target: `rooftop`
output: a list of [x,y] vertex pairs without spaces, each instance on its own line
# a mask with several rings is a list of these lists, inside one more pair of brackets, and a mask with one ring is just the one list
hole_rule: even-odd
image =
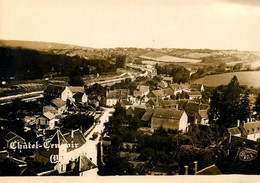
[[176,119],[180,119],[184,112],[183,110],[179,110],[172,108],[156,108],[154,112],[153,117],[160,118]]

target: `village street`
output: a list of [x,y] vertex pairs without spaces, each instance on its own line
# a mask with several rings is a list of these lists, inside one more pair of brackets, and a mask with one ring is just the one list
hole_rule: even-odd
[[[111,116],[115,109],[113,108],[101,108],[104,109],[104,112],[99,121],[101,122],[95,126],[95,127],[86,137],[87,142],[86,143],[87,151],[86,149],[87,154],[87,158],[91,160],[96,166],[97,164],[97,145],[99,142],[100,137],[101,133],[104,129],[104,123],[108,122],[110,116]],[[89,174],[93,175],[97,175],[97,168],[94,170],[90,170],[86,172],[84,172],[84,176]],[[98,131],[98,137],[94,140],[90,140],[90,139],[96,131],[97,133]]]

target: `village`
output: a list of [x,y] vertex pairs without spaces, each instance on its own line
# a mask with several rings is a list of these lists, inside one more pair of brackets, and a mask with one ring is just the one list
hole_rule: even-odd
[[[61,82],[49,83],[44,90],[41,98],[30,101],[15,100],[10,104],[12,112],[8,111],[0,118],[1,124],[1,155],[0,164],[5,168],[0,170],[1,175],[25,176],[72,175],[87,175],[94,170],[94,174],[105,175],[177,175],[181,174],[206,175],[216,175],[224,173],[238,173],[233,163],[250,162],[249,166],[254,167],[258,156],[258,140],[260,136],[260,121],[255,117],[249,118],[245,121],[237,121],[237,125],[225,129],[226,132],[219,132],[216,126],[209,122],[209,113],[211,102],[211,95],[202,84],[184,82],[175,83],[173,77],[162,74],[158,75],[154,66],[142,66],[127,64],[128,68],[138,70],[139,74],[131,77],[126,77],[119,81],[115,78],[100,79],[85,86],[69,86]],[[37,115],[22,107],[34,102],[33,110],[36,110]],[[17,115],[14,120],[17,126],[9,126],[10,117],[9,112],[13,116]],[[100,94],[90,88],[101,87]],[[230,162],[222,160],[230,156]],[[128,72],[129,76],[133,76],[133,72]],[[217,166],[222,163],[226,165],[222,167]],[[184,158],[188,153],[190,158]],[[249,170],[245,168],[238,171]],[[232,165],[231,169],[226,169]]]

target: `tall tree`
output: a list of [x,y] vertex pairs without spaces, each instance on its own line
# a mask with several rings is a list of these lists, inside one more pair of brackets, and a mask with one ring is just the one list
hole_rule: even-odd
[[[211,98],[211,102],[210,109],[208,113],[208,115],[210,123],[214,124],[218,124],[219,122],[220,117],[222,110],[221,112],[222,106],[221,108],[222,104],[223,98],[221,94],[218,90],[215,90],[212,97]],[[222,125],[221,123],[220,127]]]
[[[239,84],[238,80],[236,76],[234,76],[229,83],[226,88],[220,87],[217,88],[213,94],[212,100],[209,112],[209,117],[210,123],[216,124],[221,127],[231,127],[236,125],[236,121],[239,119],[246,119],[248,116],[248,94],[243,97],[241,100],[241,96],[242,90]],[[241,110],[246,110],[242,112],[241,114]]]
[[220,120],[224,120],[222,121],[229,126],[230,126],[236,125],[236,121],[239,119],[239,108],[241,92],[242,92],[237,78],[238,77],[234,76],[233,77],[227,87],[227,88],[224,93],[223,100],[223,112],[220,118]]
[[246,119],[250,117],[250,102],[248,96],[249,98],[249,95],[248,90],[241,99],[239,106],[239,117],[240,121],[246,121]]
[[124,67],[124,66],[126,62],[126,55],[119,55],[121,56],[117,56],[116,61],[116,67]]
[[260,94],[259,92],[255,103],[254,111],[256,111],[259,116],[260,114]]

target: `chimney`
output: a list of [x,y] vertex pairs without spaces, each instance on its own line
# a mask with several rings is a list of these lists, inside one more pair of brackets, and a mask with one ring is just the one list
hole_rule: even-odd
[[245,123],[247,122],[243,121],[243,127],[245,127]]
[[72,130],[71,133],[71,137],[74,138],[74,130]]
[[240,120],[237,120],[237,127],[241,126],[240,125]]
[[247,123],[249,123],[250,122],[248,117],[247,119]]
[[196,160],[194,163],[194,174],[198,173],[197,172],[197,168],[198,162]]
[[187,165],[183,167],[185,167],[185,175],[188,175],[188,166]]

